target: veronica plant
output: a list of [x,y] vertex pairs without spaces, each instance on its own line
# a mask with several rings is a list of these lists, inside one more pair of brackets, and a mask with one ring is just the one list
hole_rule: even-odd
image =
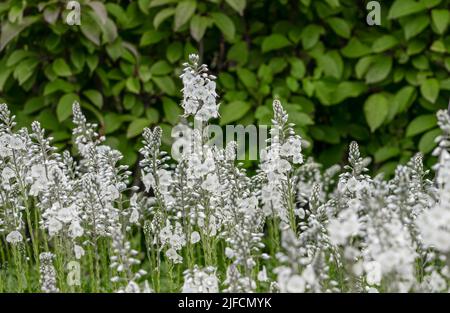
[[383,175],[371,176],[367,167],[371,160],[362,156],[358,144],[353,142],[349,144],[348,166],[335,165],[325,170],[311,156],[304,160],[303,148],[309,144],[296,134],[282,103],[276,98],[273,102],[273,117],[267,146],[260,151],[260,165],[253,176],[237,160],[238,142],[228,141],[224,147],[209,138],[207,130],[219,116],[219,106],[214,77],[196,55],[191,55],[181,76],[183,83],[183,123],[176,128],[183,133],[183,147],[176,158],[161,149],[162,128],[143,129],[140,165],[135,174],[121,163],[122,153],[106,145],[95,124],[88,122],[78,103],[73,103],[73,153],[56,149],[39,122],[33,122],[30,128],[16,129],[15,118],[4,103],[0,108],[0,291],[39,292],[310,292],[386,292],[449,291],[450,269],[450,206],[450,118],[446,110],[437,113],[442,135],[437,138],[435,177],[422,165],[422,154],[416,154],[408,163],[398,165],[392,180],[386,180]]

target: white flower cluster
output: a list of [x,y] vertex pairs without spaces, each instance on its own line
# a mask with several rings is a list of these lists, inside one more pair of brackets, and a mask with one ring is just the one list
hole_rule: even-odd
[[217,118],[219,114],[218,110],[219,106],[216,102],[217,95],[215,89],[216,89],[215,76],[208,74],[208,70],[207,66],[203,64],[199,66],[199,59],[198,55],[190,55],[189,58],[190,63],[186,63],[184,71],[181,76],[184,87],[182,88],[183,96],[182,106],[185,110],[185,114],[195,116],[195,118],[201,121],[207,121],[213,118]]
[[184,271],[184,283],[182,289],[182,293],[215,293],[219,292],[219,280],[216,276],[216,269],[213,267],[209,267],[201,269],[196,265],[194,268]]
[[41,288],[42,292],[49,293],[55,293],[59,292],[56,282],[56,273],[55,269],[53,265],[53,261],[54,255],[49,252],[45,252],[40,254],[40,259],[41,265],[40,270]]

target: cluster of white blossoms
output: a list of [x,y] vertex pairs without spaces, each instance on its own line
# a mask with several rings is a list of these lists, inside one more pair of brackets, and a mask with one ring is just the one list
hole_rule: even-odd
[[[183,144],[186,148],[173,158],[162,148],[162,128],[144,128],[140,161],[135,175],[121,164],[122,153],[106,145],[95,124],[88,122],[77,102],[73,106],[73,156],[69,151],[59,152],[38,122],[33,122],[30,128],[15,129],[15,118],[4,103],[0,105],[0,276],[17,283],[14,291],[70,292],[87,290],[93,292],[311,292],[449,292],[450,276],[450,117],[446,111],[439,111],[437,116],[442,135],[437,138],[435,178],[424,167],[421,154],[414,155],[409,162],[398,166],[392,179],[385,179],[382,174],[373,177],[369,175],[370,158],[362,157],[357,142],[349,143],[348,166],[335,165],[325,170],[311,157],[303,160],[303,149],[308,143],[296,134],[281,100],[273,101],[273,120],[267,147],[260,152],[260,162],[254,175],[249,175],[243,165],[236,161],[237,142],[228,142],[224,148],[213,144],[187,120],[180,126],[184,133]],[[201,128],[208,126],[210,120],[219,117],[214,78],[196,55],[191,55],[182,75],[184,118],[201,122]],[[75,260],[79,266],[80,285],[71,285],[66,279],[68,263]],[[0,292],[6,288],[0,281]]]
[[183,96],[182,107],[184,108],[186,116],[190,115],[195,116],[195,118],[201,121],[206,121],[212,118],[217,118],[219,114],[218,110],[220,106],[216,104],[216,99],[217,95],[215,89],[216,89],[215,76],[208,74],[208,68],[205,64],[199,65],[199,59],[198,55],[193,54],[189,56],[189,63],[185,63],[185,68],[181,76],[184,87],[182,88]]
[[213,267],[209,267],[201,269],[194,265],[194,268],[186,270],[184,273],[184,283],[182,289],[182,293],[215,293],[219,292],[219,280],[216,276],[216,269]]
[[40,269],[41,279],[41,291],[45,293],[56,293],[59,291],[57,287],[56,274],[55,267],[54,269],[53,263],[54,255],[49,252],[45,252],[40,254],[40,261],[41,265]]

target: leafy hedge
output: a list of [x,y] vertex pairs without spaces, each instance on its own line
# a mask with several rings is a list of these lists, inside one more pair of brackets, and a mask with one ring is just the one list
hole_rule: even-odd
[[[40,120],[43,127],[51,130],[56,142],[62,146],[71,138],[70,127],[71,103],[76,100],[97,119],[104,134],[108,134],[108,143],[124,152],[126,163],[133,164],[137,158],[137,136],[145,126],[160,124],[167,137],[170,127],[178,120],[181,83],[173,72],[180,73],[181,64],[191,52],[199,52],[203,62],[211,64],[211,71],[221,73],[218,78],[218,90],[227,90],[221,97],[221,123],[256,123],[269,124],[272,97],[281,98],[300,135],[312,142],[311,148],[320,155],[320,161],[326,164],[340,161],[350,140],[357,139],[382,171],[391,172],[397,160],[406,161],[417,148],[426,154],[431,151],[439,131],[436,125],[435,110],[446,107],[450,94],[450,36],[447,30],[450,18],[448,0],[407,0],[381,1],[381,26],[367,26],[366,21],[366,1],[344,0],[267,0],[218,0],[204,1],[196,0],[81,1],[81,26],[70,26],[65,23],[67,1],[35,1],[7,0],[0,4],[1,35],[0,42],[0,101],[9,103],[22,125],[27,125],[34,119]],[[165,137],[164,142],[169,145],[170,138]]]

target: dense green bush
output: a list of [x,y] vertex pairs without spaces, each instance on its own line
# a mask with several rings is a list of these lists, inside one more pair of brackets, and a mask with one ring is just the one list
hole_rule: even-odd
[[127,163],[134,164],[137,158],[137,135],[147,126],[160,123],[166,135],[164,143],[169,144],[170,125],[176,124],[179,115],[180,83],[173,73],[180,73],[181,64],[190,52],[199,52],[203,62],[210,63],[212,72],[220,72],[218,91],[227,90],[221,97],[221,123],[270,123],[272,97],[281,98],[300,135],[312,142],[311,149],[320,154],[320,161],[326,164],[341,161],[348,142],[355,138],[373,156],[378,168],[389,173],[397,160],[408,160],[416,149],[429,154],[439,133],[436,125],[435,110],[446,107],[450,93],[450,36],[447,30],[450,17],[448,0],[407,0],[381,1],[381,26],[367,26],[367,1],[343,0],[272,0],[268,1],[252,0],[178,0],[97,1],[81,0],[81,26],[70,26],[65,23],[67,14],[66,1],[7,0],[0,4],[1,35],[0,42],[0,101],[8,103],[24,126],[37,118],[44,127],[51,130],[56,142],[62,146],[71,138],[69,129],[72,102],[76,99],[97,119],[110,144],[123,152]]

